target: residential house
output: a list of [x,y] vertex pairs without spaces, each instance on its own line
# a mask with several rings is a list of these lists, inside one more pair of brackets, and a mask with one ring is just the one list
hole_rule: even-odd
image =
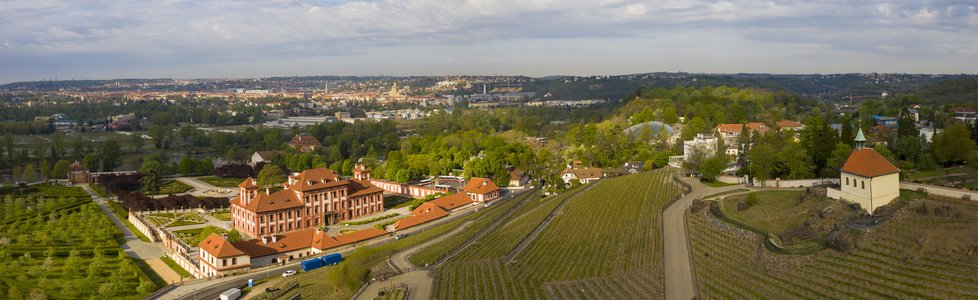
[[307,152],[312,152],[316,151],[322,147],[322,145],[316,138],[311,135],[306,133],[302,133],[295,136],[289,143],[289,147],[296,149],[300,152],[306,153]]

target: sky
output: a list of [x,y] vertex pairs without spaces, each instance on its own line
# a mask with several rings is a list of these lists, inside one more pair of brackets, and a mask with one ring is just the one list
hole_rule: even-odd
[[83,1],[17,0],[0,2],[0,83],[48,79],[175,78],[204,78],[327,75],[603,75],[680,71],[700,73],[855,73],[882,72],[911,73],[978,73],[978,1],[874,1],[870,0],[788,1],[672,1],[593,0],[573,1],[541,0],[507,0],[245,1],[89,0]]

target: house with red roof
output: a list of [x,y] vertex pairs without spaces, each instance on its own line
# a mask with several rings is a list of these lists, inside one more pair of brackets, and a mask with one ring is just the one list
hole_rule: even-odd
[[754,132],[761,133],[765,133],[769,128],[766,124],[758,122],[753,122],[745,124],[720,124],[713,130],[721,135],[719,136],[723,138],[726,145],[736,145],[739,143],[738,139],[745,126],[753,134]]
[[900,170],[872,148],[863,147],[866,139],[860,128],[855,139],[856,147],[850,155],[840,171],[840,189],[828,188],[827,195],[831,198],[843,200],[855,203],[870,213],[880,207],[888,204],[899,196],[899,176]]
[[332,224],[342,221],[382,212],[383,208],[383,190],[360,178],[345,179],[341,178],[326,167],[307,170],[289,177],[282,190],[271,192],[261,190],[254,178],[248,178],[239,185],[240,195],[231,202],[232,226],[240,232],[257,237],[319,227],[324,224]]
[[493,181],[487,178],[472,177],[468,183],[463,188],[464,192],[470,197],[471,201],[483,203],[492,201],[498,199],[500,195],[500,188],[494,184]]
[[202,274],[209,277],[233,275],[245,273],[251,265],[250,257],[222,237],[212,232],[208,237],[201,241],[198,245],[200,249],[199,253],[200,269]]
[[322,148],[322,144],[315,137],[311,135],[306,133],[296,135],[289,143],[289,146],[303,153],[308,152],[312,152]]

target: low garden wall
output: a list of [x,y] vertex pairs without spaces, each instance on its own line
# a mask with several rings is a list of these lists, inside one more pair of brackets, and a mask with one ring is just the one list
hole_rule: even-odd
[[900,182],[900,189],[924,192],[931,195],[935,195],[952,198],[963,199],[978,200],[978,192],[960,189],[956,189],[944,187],[929,185],[906,182]]

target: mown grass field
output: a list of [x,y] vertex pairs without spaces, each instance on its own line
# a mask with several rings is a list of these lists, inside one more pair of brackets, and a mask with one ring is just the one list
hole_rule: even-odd
[[783,255],[771,253],[762,244],[762,237],[714,218],[707,209],[688,213],[688,225],[700,299],[894,299],[978,299],[978,245],[974,242],[978,233],[978,202],[938,198],[916,199],[891,219],[859,236],[856,248],[845,253],[828,249],[809,255]]
[[463,251],[438,269],[433,296],[439,299],[536,299],[545,298],[576,299],[655,299],[664,297],[660,215],[665,205],[679,196],[680,188],[673,182],[669,171],[661,170],[602,180],[589,189],[572,196],[539,235],[523,248],[518,245],[561,203],[559,197],[545,199],[527,206],[525,210]]

